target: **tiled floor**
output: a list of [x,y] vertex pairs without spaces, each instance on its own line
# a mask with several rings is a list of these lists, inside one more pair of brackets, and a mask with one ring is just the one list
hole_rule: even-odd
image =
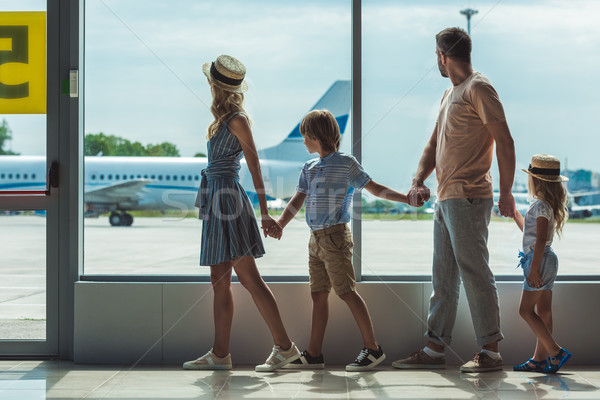
[[28,400],[33,399],[216,399],[377,399],[600,399],[600,368],[569,367],[555,375],[506,371],[481,374],[461,374],[456,367],[438,371],[401,371],[386,367],[367,373],[347,373],[341,367],[318,371],[287,371],[265,374],[255,373],[251,367],[238,367],[231,371],[210,372],[198,371],[185,371],[175,366],[155,367],[144,366],[133,368],[125,367],[78,365],[69,362],[47,361],[0,361],[0,399]]

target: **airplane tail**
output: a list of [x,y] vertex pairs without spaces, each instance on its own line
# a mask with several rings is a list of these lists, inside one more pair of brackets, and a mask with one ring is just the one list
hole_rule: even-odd
[[[330,111],[334,116],[338,123],[343,138],[345,132],[348,120],[351,103],[351,82],[346,80],[337,80],[309,111],[317,109],[325,109]],[[305,161],[315,157],[314,155],[310,155],[303,144],[303,139],[299,131],[300,123],[298,123],[287,137],[280,144],[259,151],[259,156],[263,159],[297,161]]]

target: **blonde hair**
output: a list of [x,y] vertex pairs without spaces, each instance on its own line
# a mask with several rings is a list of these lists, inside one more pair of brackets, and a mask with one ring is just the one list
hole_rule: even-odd
[[305,116],[300,125],[300,132],[302,136],[306,136],[311,139],[319,141],[323,150],[333,152],[338,151],[340,146],[341,136],[338,123],[333,115],[327,110],[313,110]]
[[539,179],[529,174],[528,186],[529,194],[535,199],[543,200],[551,206],[555,222],[555,230],[559,238],[561,237],[562,229],[568,217],[568,210],[566,206],[567,200],[566,190],[562,182],[550,181]]
[[214,137],[225,122],[233,113],[240,112],[246,114],[243,106],[244,98],[243,93],[236,93],[225,90],[215,85],[211,84],[211,90],[213,98],[211,108],[211,112],[214,117],[214,121],[208,127],[207,141]]

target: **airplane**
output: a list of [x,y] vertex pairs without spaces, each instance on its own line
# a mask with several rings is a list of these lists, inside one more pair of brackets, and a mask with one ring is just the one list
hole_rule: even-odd
[[[195,208],[194,204],[201,179],[201,170],[207,167],[208,161],[207,157],[132,157],[86,156],[84,172],[85,216],[94,217],[110,212],[109,221],[112,226],[132,226],[134,217],[127,211],[136,210],[180,210],[183,216]],[[298,123],[281,143],[258,151],[262,173],[268,200],[290,198],[295,192],[300,172],[305,161],[315,157],[309,154],[304,145]],[[46,156],[0,156],[0,190],[44,190],[46,186],[45,178]],[[337,80],[311,109],[327,109],[335,116],[343,136],[346,129],[351,103],[351,82],[347,80]],[[245,159],[241,159],[240,182],[253,203],[259,201]]]

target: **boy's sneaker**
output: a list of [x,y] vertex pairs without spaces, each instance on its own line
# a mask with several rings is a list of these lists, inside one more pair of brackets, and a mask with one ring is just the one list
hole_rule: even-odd
[[403,369],[441,369],[446,368],[446,362],[445,357],[434,358],[430,356],[422,349],[413,353],[406,358],[395,361],[391,364],[394,368]]
[[460,367],[460,372],[467,372],[471,373],[486,372],[501,370],[503,369],[503,361],[501,358],[497,360],[484,353],[480,352],[475,354],[473,360],[470,361],[464,364]]
[[307,350],[302,352],[300,357],[286,365],[281,368],[288,369],[324,369],[324,359],[322,354],[316,357],[310,355]]
[[230,354],[224,357],[219,357],[215,355],[212,351],[212,347],[209,352],[195,360],[189,361],[183,363],[183,369],[190,370],[228,370],[232,369],[232,363]]
[[283,350],[275,344],[271,353],[267,359],[264,364],[258,365],[254,368],[256,372],[272,372],[297,359],[301,356],[301,354],[298,349],[293,342],[289,350]]
[[346,371],[355,372],[366,371],[371,370],[384,361],[386,357],[380,345],[376,351],[367,348],[363,348],[354,362],[346,366]]

